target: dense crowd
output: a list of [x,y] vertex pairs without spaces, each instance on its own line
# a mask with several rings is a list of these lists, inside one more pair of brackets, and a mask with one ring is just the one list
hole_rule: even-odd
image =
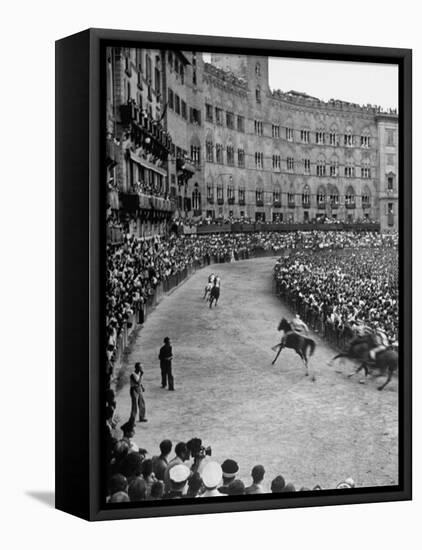
[[[194,438],[187,442],[177,442],[172,456],[173,444],[168,438],[160,442],[158,454],[150,457],[147,451],[138,447],[134,441],[135,427],[130,420],[121,426],[123,437],[119,438],[115,437],[117,431],[113,420],[114,408],[109,404],[107,411],[106,436],[107,446],[107,462],[108,470],[106,499],[108,503],[137,502],[151,500],[205,497],[217,497],[271,493],[289,493],[298,491],[322,490],[321,486],[308,487],[304,486],[298,488],[284,476],[280,474],[271,480],[266,479],[265,466],[258,464],[251,468],[251,480],[247,482],[238,478],[239,464],[233,459],[226,459],[220,464],[211,457],[211,449],[203,447],[201,439]],[[355,488],[355,482],[350,477],[330,488],[342,489]]]
[[[221,216],[216,218],[210,217],[197,219],[193,218],[176,218],[175,221],[178,225],[190,227],[209,225],[217,225],[221,226],[239,223],[246,225],[254,224],[258,223],[262,225],[278,224],[283,225],[287,225],[297,223],[291,218],[271,220],[266,221],[253,219],[248,217],[233,217],[235,216],[225,217]],[[326,216],[322,218],[314,218],[302,223],[311,225],[319,224],[341,224],[345,225],[362,224],[378,224],[377,221],[366,218],[357,218],[353,220],[341,220],[337,218],[330,218]]]
[[[313,250],[303,249],[288,257],[280,258],[275,267],[275,276],[280,293],[295,299],[297,307],[304,306],[312,319],[320,319],[322,328],[328,325],[340,329],[347,327],[367,327],[371,330],[382,329],[391,343],[397,342],[398,334],[398,258],[397,249],[393,246],[380,246],[376,246],[377,242],[367,236],[358,242],[357,246],[329,252],[324,249],[324,243],[319,244],[322,250],[316,255]],[[394,242],[394,238],[390,238],[390,244]]]
[[[301,256],[294,255],[279,267],[278,278],[282,276],[282,284],[289,290],[296,288],[312,305],[321,310],[325,317],[335,314],[342,320],[350,314],[350,308],[369,319],[388,323],[388,332],[395,333],[398,319],[394,317],[397,310],[397,270],[382,272],[386,263],[383,258],[391,258],[394,267],[397,263],[396,249],[397,235],[383,236],[376,232],[316,231],[297,231],[284,233],[274,232],[227,233],[218,235],[154,237],[148,240],[127,234],[121,244],[108,246],[107,253],[106,314],[107,318],[107,351],[110,362],[116,349],[119,334],[124,326],[131,318],[154,293],[158,285],[173,275],[179,273],[196,263],[206,264],[252,258],[257,250],[278,252],[289,248],[301,249]],[[362,255],[345,255],[340,266],[327,255],[306,255],[306,250],[334,249],[378,249],[379,253],[366,255],[375,262],[367,263]],[[371,303],[367,298],[375,296],[377,301]],[[394,250],[386,257],[383,250]],[[337,301],[337,289],[340,293]],[[388,292],[383,294],[385,288]]]

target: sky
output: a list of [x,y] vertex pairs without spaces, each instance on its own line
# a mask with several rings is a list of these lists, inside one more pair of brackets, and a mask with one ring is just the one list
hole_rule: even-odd
[[[299,91],[326,101],[332,98],[343,100],[363,105],[368,103],[386,108],[398,108],[398,66],[394,65],[366,63],[310,60],[287,58],[277,58],[271,57],[269,61],[269,82],[272,90],[280,89],[285,92],[292,90]],[[204,54],[204,60],[210,62],[210,54]]]
[[369,104],[379,105],[385,108],[398,108],[398,66],[383,64],[309,60],[285,58],[269,58],[269,72],[270,88],[285,91],[294,90],[307,93],[326,101],[332,98],[360,104]]

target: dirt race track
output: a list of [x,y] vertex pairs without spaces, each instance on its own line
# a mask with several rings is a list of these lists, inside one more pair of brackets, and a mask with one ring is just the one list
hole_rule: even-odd
[[[176,443],[197,436],[212,447],[213,457],[221,463],[226,457],[237,460],[240,467],[239,477],[249,484],[251,467],[262,463],[266,470],[265,485],[268,490],[272,479],[280,473],[298,489],[302,486],[312,487],[318,483],[324,488],[333,488],[340,481],[351,475],[358,486],[390,485],[398,483],[398,397],[396,376],[383,392],[375,390],[381,379],[369,378],[365,385],[359,383],[359,375],[351,379],[346,376],[352,369],[352,363],[338,363],[333,368],[326,365],[335,352],[316,336],[317,348],[309,363],[317,381],[304,376],[305,371],[299,358],[293,350],[283,350],[275,366],[270,366],[275,353],[270,348],[280,340],[276,328],[281,316],[293,316],[272,292],[272,271],[276,257],[210,266],[199,271],[163,300],[147,320],[132,346],[117,397],[117,412],[123,423],[130,415],[128,376],[135,361],[142,360],[148,423],[137,424],[135,441],[152,455],[158,454],[158,443],[166,437]],[[174,359],[175,393],[161,389],[158,354],[164,335],[172,339]],[[218,271],[223,281],[219,306],[210,310],[202,296],[207,277],[213,271]]]

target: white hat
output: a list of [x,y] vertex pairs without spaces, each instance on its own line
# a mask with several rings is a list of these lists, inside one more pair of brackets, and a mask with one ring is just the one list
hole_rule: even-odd
[[185,465],[183,464],[179,464],[177,465],[172,467],[169,472],[169,476],[170,480],[176,483],[180,483],[185,482],[189,478],[190,472],[189,468]]
[[222,469],[220,465],[216,462],[208,462],[205,466],[202,472],[201,476],[204,484],[207,489],[211,489],[217,487],[220,482],[221,482],[222,478]]

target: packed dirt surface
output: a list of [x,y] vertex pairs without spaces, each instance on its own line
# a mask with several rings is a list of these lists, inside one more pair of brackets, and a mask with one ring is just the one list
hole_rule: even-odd
[[[335,352],[315,334],[310,335],[317,343],[315,354],[310,360],[311,374],[315,374],[316,382],[305,376],[305,369],[298,355],[292,350],[284,349],[274,367],[270,364],[275,355],[271,348],[281,340],[276,328],[282,315],[291,318],[292,314],[273,292],[272,273],[276,257],[209,266],[199,271],[163,300],[147,320],[130,351],[117,397],[117,411],[122,423],[130,417],[128,377],[136,360],[142,362],[148,423],[137,423],[135,441],[152,455],[159,454],[158,445],[162,439],[169,438],[175,443],[199,436],[205,445],[211,445],[213,458],[220,462],[227,458],[236,459],[240,468],[239,477],[249,485],[251,468],[258,463],[264,465],[266,472],[264,484],[268,491],[272,479],[279,473],[298,488],[319,485],[326,489],[351,476],[359,487],[398,484],[398,404],[397,377],[381,392],[376,389],[383,379],[369,378],[365,384],[359,384],[360,376],[346,378],[355,366],[349,362],[337,362],[333,368],[326,364]],[[173,372],[175,379],[175,393],[162,389],[158,353],[165,336],[170,336],[173,348]],[[210,309],[202,298],[208,275],[217,271],[221,277],[221,296],[217,307]]]

